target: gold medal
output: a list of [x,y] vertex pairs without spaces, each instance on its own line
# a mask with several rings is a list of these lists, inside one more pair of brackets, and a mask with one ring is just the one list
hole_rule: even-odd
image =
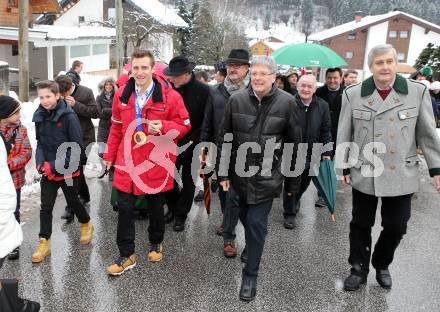
[[147,141],[147,135],[142,131],[137,131],[134,135],[133,137],[134,141],[137,145],[144,145]]

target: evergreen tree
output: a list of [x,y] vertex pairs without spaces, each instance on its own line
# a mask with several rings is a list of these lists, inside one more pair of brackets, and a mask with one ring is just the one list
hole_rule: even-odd
[[178,28],[177,30],[179,49],[180,54],[183,55],[188,56],[190,51],[189,46],[190,40],[191,42],[192,22],[192,17],[186,6],[185,1],[181,0],[178,0],[177,5],[178,12],[177,14],[188,24],[188,28]]
[[313,20],[314,13],[312,0],[303,0],[301,5],[302,17],[302,25],[301,29],[302,31],[306,36],[306,41],[307,43],[307,38],[311,33],[311,27]]

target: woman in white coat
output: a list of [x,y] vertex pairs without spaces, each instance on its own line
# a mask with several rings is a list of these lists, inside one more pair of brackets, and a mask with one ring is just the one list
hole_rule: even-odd
[[[5,257],[13,250],[21,245],[23,239],[23,235],[21,227],[15,219],[14,213],[16,206],[16,192],[7,163],[7,152],[3,140],[0,140],[0,222],[0,268],[2,267]],[[14,301],[19,309],[16,311],[31,312],[37,312],[41,309],[39,303],[23,299],[16,297]],[[2,289],[1,280],[0,282],[0,290]]]
[[23,239],[22,231],[14,216],[14,212],[16,207],[16,193],[10,172],[7,163],[7,154],[5,146],[2,140],[0,140],[0,186],[1,184],[0,193],[0,268],[3,261],[3,259],[13,250],[20,245]]

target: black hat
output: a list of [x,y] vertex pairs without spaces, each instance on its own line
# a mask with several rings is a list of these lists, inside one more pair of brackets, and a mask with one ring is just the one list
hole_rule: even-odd
[[249,53],[247,50],[241,49],[232,49],[230,52],[228,57],[225,62],[227,64],[250,64],[249,59]]
[[168,67],[163,70],[163,74],[167,76],[177,76],[182,75],[182,74],[191,72],[195,67],[197,65],[193,62],[189,62],[187,58],[183,56],[178,56],[171,59],[171,60]]
[[0,119],[5,119],[13,115],[20,107],[20,103],[13,98],[8,96],[2,95],[0,95]]

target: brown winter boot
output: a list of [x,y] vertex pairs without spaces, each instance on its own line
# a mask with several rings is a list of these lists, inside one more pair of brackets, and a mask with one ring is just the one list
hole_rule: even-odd
[[86,245],[90,244],[91,240],[92,240],[94,228],[90,220],[88,223],[84,223],[80,224],[80,244],[85,245]]

